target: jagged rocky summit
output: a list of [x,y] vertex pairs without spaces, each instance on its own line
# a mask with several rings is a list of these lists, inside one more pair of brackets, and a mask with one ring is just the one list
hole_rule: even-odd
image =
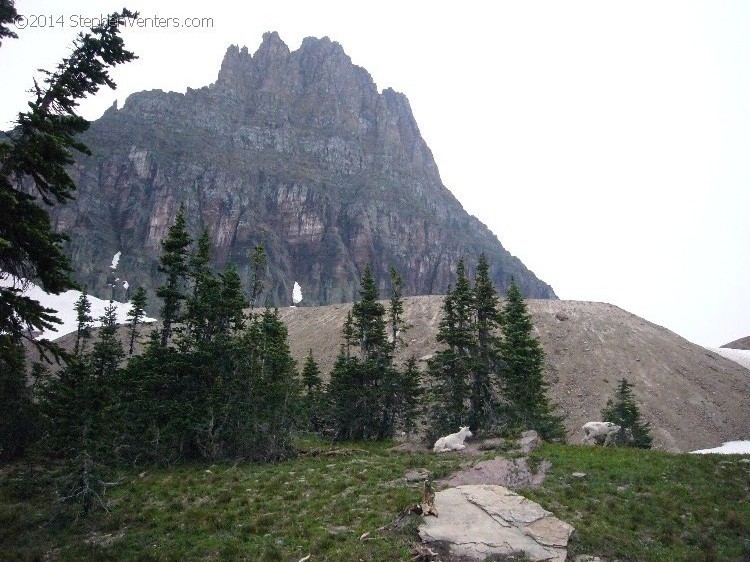
[[[83,139],[93,150],[93,156],[79,158],[72,171],[79,188],[77,200],[52,210],[55,227],[71,236],[69,249],[80,280],[96,295],[124,300],[139,284],[151,290],[160,284],[157,268],[160,244],[182,203],[194,238],[206,227],[210,230],[216,268],[235,263],[244,279],[250,278],[253,247],[263,244],[269,257],[268,303],[280,306],[289,305],[295,280],[303,287],[305,305],[352,301],[357,295],[358,281],[367,263],[385,291],[391,264],[404,277],[406,294],[441,294],[454,281],[457,262],[462,255],[472,269],[481,252],[487,253],[495,283],[503,292],[513,275],[527,297],[556,298],[554,292],[505,249],[486,226],[466,212],[442,182],[430,150],[421,137],[406,96],[387,88],[380,93],[367,71],[353,64],[340,45],[326,38],[306,38],[298,50],[291,52],[276,33],[266,33],[258,50],[252,56],[245,47],[229,46],[215,84],[181,94],[156,90],[131,94],[119,110],[116,104],[94,123]],[[116,269],[110,265],[115,253],[121,252]]]

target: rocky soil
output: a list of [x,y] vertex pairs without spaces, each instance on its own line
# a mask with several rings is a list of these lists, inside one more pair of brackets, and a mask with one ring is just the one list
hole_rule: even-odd
[[[635,385],[634,392],[644,417],[653,424],[654,447],[671,451],[688,451],[714,447],[726,441],[750,439],[750,370],[709,350],[694,344],[668,330],[610,304],[594,302],[551,300],[528,300],[528,305],[533,317],[535,330],[547,355],[547,374],[551,399],[559,405],[559,412],[564,416],[568,443],[580,443],[583,435],[581,428],[584,423],[600,419],[600,412],[613,393],[620,378],[625,377]],[[281,317],[288,327],[291,351],[300,366],[311,348],[325,378],[330,371],[342,342],[341,329],[352,304],[317,307],[290,307],[279,309]],[[412,327],[403,335],[407,346],[398,352],[397,361],[402,362],[414,354],[423,368],[437,348],[435,338],[442,313],[443,298],[438,295],[405,298],[405,319]],[[71,348],[75,337],[71,334],[58,340],[63,346]]]
[[[551,385],[551,397],[559,406],[559,412],[564,416],[569,442],[578,443],[582,437],[581,426],[588,421],[600,419],[600,412],[615,389],[618,380],[624,376],[635,385],[634,392],[645,418],[652,422],[655,448],[673,451],[686,451],[718,445],[724,441],[750,439],[750,371],[653,323],[607,303],[553,300],[529,300],[529,308],[534,320],[535,330],[547,354],[547,377]],[[329,373],[341,342],[341,328],[351,304],[280,309],[281,316],[288,326],[293,356],[301,362],[311,348],[323,372]],[[405,304],[406,321],[413,327],[403,335],[408,346],[399,353],[398,360],[403,362],[413,353],[423,366],[436,349],[435,337],[442,312],[442,297],[436,296],[407,297]]]
[[750,350],[750,336],[733,341],[720,347],[741,350]]

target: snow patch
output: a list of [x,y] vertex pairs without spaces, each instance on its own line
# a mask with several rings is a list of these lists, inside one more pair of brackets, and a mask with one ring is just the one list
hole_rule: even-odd
[[[63,324],[56,324],[54,330],[46,330],[36,338],[55,339],[77,330],[77,320],[74,308],[76,302],[81,296],[81,291],[71,290],[55,295],[46,293],[39,286],[29,283],[27,289],[22,293],[26,296],[40,302],[44,307],[53,309],[57,311],[57,316]],[[105,309],[110,302],[88,294],[88,299],[91,305],[90,315],[94,318],[93,326],[100,326],[99,318],[104,314]],[[112,301],[116,308],[117,324],[124,324],[128,322],[127,315],[131,308],[131,302],[124,303]],[[0,285],[6,287],[14,286],[11,279],[2,279]],[[141,321],[146,323],[157,321],[152,318],[145,318]]]
[[750,369],[750,350],[742,350],[727,348],[706,348],[711,351],[739,364],[747,369]]
[[707,449],[692,451],[691,454],[727,454],[750,455],[750,440],[746,440],[744,441],[732,441],[723,443],[723,445],[711,449]]
[[295,305],[302,301],[303,299],[301,287],[296,281],[294,282],[292,298],[293,302]]
[[121,256],[121,252],[119,251],[113,256],[110,268],[114,270],[117,268]]
[[126,279],[123,283],[123,288],[126,290],[128,290],[129,286],[129,284],[127,280]]

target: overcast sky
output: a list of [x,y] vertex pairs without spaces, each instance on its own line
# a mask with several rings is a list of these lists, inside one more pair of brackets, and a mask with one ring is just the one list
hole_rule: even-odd
[[[341,44],[354,63],[367,69],[381,90],[389,86],[407,95],[423,136],[431,148],[445,184],[471,213],[487,224],[505,246],[541,278],[551,284],[560,298],[609,302],[670,329],[696,343],[715,347],[750,333],[750,1],[658,2],[450,2],[296,2],[162,1],[138,4],[136,0],[125,5],[150,18],[212,18],[213,22],[197,29],[149,28],[125,31],[126,43],[141,59],[116,70],[117,92],[103,91],[82,106],[82,115],[92,119],[133,91],[157,88],[182,92],[214,82],[227,45],[235,43],[255,52],[265,31],[276,30],[293,51],[305,36],[328,36]],[[0,50],[0,124],[4,129],[24,106],[35,68],[52,68],[67,51],[83,17],[95,17],[121,8],[124,0],[16,1],[16,8],[28,18],[17,40],[6,40]]]

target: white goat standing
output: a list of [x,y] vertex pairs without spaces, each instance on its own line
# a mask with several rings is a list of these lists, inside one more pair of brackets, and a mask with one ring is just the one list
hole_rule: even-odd
[[458,432],[439,438],[436,442],[432,450],[437,453],[465,449],[465,445],[464,442],[467,437],[471,437],[473,435],[468,427],[461,427]]
[[583,443],[588,445],[601,444],[605,443],[610,434],[615,434],[620,431],[620,426],[610,422],[588,422],[583,427],[584,434]]

